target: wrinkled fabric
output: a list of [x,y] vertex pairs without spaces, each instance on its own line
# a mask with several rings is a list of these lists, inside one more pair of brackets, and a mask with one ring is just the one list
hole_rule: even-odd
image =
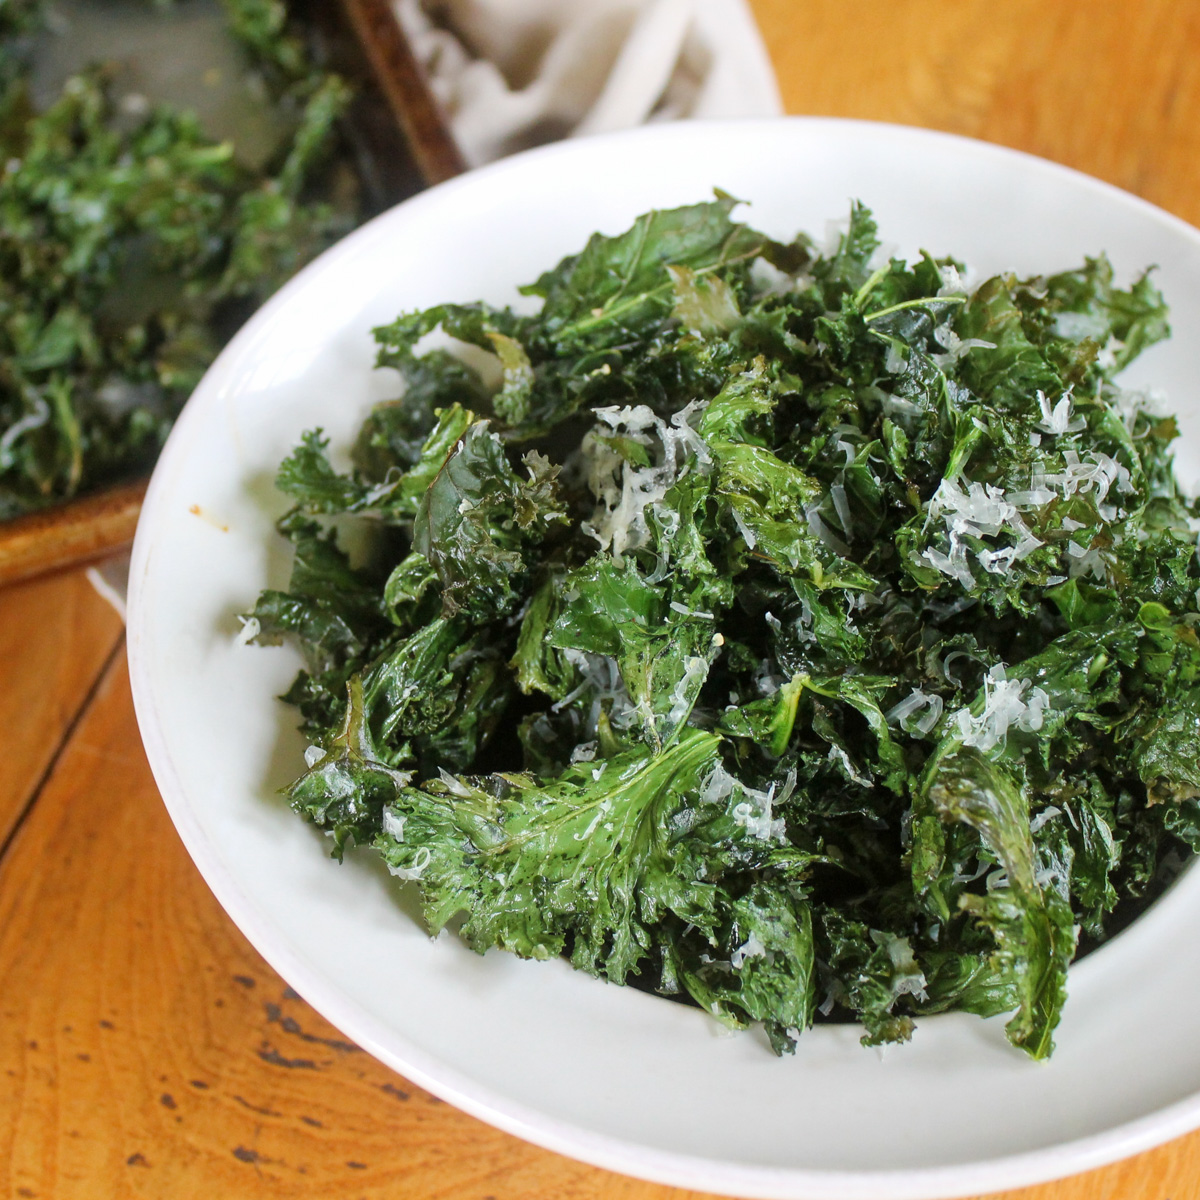
[[772,116],[782,111],[773,69],[745,0],[423,0],[395,0],[395,7],[468,164],[476,166],[522,149],[570,136],[615,131],[651,121],[685,118]]
[[[425,0],[395,0],[395,7],[468,163],[473,167],[525,148],[566,137],[613,131],[652,121],[692,118],[725,118],[781,115],[782,109],[774,73],[746,0]],[[88,578],[124,619],[129,562],[127,554],[88,570]]]

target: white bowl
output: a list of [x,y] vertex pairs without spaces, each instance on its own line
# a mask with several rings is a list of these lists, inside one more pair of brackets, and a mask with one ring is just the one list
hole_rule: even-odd
[[1147,353],[1126,377],[1166,389],[1186,431],[1180,473],[1200,475],[1200,336],[1200,234],[1140,200],[1066,169],[993,146],[924,131],[837,120],[673,124],[537,150],[471,173],[410,200],[347,238],[290,282],[234,339],[192,397],[161,457],[142,513],[131,574],[129,649],[137,714],[155,778],[187,849],[227,912],[266,959],[328,1019],[382,1061],[455,1105],[514,1134],[597,1165],[681,1186],[749,1197],[941,1197],[1000,1190],[1083,1170],[1138,1151],[1200,1125],[1200,957],[1187,951],[1200,931],[1200,872],[1192,871],[1128,931],[1071,970],[1069,999],[1052,1061],[1035,1065],[1005,1043],[1002,1020],[953,1015],[921,1019],[912,1043],[883,1052],[861,1048],[856,1027],[820,1027],[803,1035],[795,1058],[775,1060],[757,1034],[724,1037],[706,1014],[573,972],[565,962],[527,963],[497,951],[478,957],[449,935],[431,942],[414,918],[414,905],[366,853],[331,862],[326,842],[288,810],[276,792],[300,770],[302,746],[292,711],[275,701],[299,665],[293,651],[235,645],[236,613],[251,608],[260,588],[285,584],[290,554],[271,526],[284,505],[271,486],[276,467],[305,429],[320,424],[344,448],[373,401],[396,394],[396,378],[373,370],[372,326],[439,300],[513,302],[516,287],[579,246],[594,229],[618,233],[641,211],[698,201],[715,185],[753,202],[746,219],[774,235],[823,231],[857,196],[875,209],[883,237],[903,252],[955,253],[983,274],[1007,268],[1027,273],[1067,268],[1103,248],[1125,280],[1152,262],[1173,309],[1176,339]]

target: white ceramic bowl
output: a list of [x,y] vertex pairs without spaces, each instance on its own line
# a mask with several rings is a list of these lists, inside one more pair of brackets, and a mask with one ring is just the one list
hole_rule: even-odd
[[275,701],[299,665],[292,651],[235,645],[236,613],[251,607],[260,588],[285,584],[289,554],[271,526],[283,505],[271,486],[275,468],[305,429],[320,424],[344,448],[373,401],[396,394],[396,378],[372,370],[371,328],[405,310],[445,300],[515,301],[515,289],[599,229],[615,234],[643,210],[698,201],[717,185],[753,203],[746,217],[772,234],[821,233],[858,196],[875,209],[883,236],[902,252],[954,253],[984,273],[1006,268],[1028,273],[1069,267],[1104,248],[1125,280],[1151,262],[1173,308],[1176,339],[1147,353],[1127,377],[1164,388],[1183,420],[1182,474],[1200,475],[1200,234],[1136,198],[1058,166],[988,145],[912,129],[830,120],[790,121],[672,125],[536,150],[436,187],[380,217],[322,256],[261,310],[221,356],[188,404],[158,464],[139,525],[131,579],[129,646],[135,701],[149,759],[168,808],[190,853],[225,909],[268,961],[324,1015],[371,1053],[450,1102],[523,1138],[608,1168],[687,1187],[751,1197],[935,1197],[994,1191],[1094,1167],[1200,1126],[1200,957],[1190,951],[1200,931],[1200,872],[1189,872],[1136,926],[1071,970],[1069,1000],[1052,1062],[1035,1065],[1005,1043],[1002,1021],[954,1015],[922,1019],[912,1043],[882,1052],[861,1048],[855,1027],[821,1027],[803,1035],[795,1058],[775,1060],[758,1035],[722,1036],[706,1014],[575,973],[564,962],[526,963],[496,951],[480,958],[448,935],[432,942],[420,929],[411,903],[367,854],[331,862],[326,842],[286,809],[276,791],[299,771],[303,746],[290,711]]

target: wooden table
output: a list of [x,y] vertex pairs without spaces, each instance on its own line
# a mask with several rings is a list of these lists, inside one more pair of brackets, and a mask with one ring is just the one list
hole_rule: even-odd
[[[496,1200],[681,1200],[689,1194],[612,1175],[534,1148],[469,1118],[398,1077],[339,1036],[269,969],[219,909],[182,849],[159,800],[142,752],[132,710],[120,622],[76,573],[0,591],[0,1200],[68,1200],[295,1197]],[[932,126],[1019,147],[1095,174],[1200,224],[1200,0],[753,0],[791,112],[856,116]],[[1103,1171],[1010,1195],[1010,1200],[1190,1200],[1200,1196],[1200,1133]]]

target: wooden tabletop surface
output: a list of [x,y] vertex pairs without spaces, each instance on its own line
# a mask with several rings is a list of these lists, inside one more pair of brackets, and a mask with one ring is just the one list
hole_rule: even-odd
[[[500,1133],[438,1101],[374,1061],[321,1019],[269,969],[217,906],[175,836],[145,762],[132,709],[120,622],[79,573],[0,590],[0,1200],[300,1198],[451,1200],[682,1200],[690,1194],[588,1168]],[[945,129],[1024,149],[1090,172],[1200,224],[1200,0],[753,0],[790,112],[862,117]],[[1008,1195],[1007,1200],[1192,1200],[1200,1196],[1200,1132],[1110,1168]]]

